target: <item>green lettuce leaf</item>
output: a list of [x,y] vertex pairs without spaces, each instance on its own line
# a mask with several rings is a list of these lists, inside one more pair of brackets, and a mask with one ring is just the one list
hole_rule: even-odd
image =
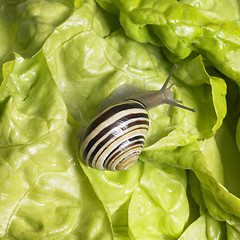
[[[5,62],[14,58],[13,52],[16,52],[20,54],[24,57],[31,57],[41,48],[43,44],[56,27],[67,19],[71,14],[75,6],[78,7],[82,4],[81,1],[49,1],[45,0],[29,1],[7,0],[0,1],[0,40],[1,44],[0,49],[0,67]],[[0,75],[0,81],[2,78],[1,73]]]
[[[97,30],[93,27],[103,20],[101,11],[96,9],[93,4],[88,3],[74,13],[71,18],[61,26],[53,33],[44,46],[44,50],[52,75],[56,82],[66,104],[70,117],[78,123],[78,126],[86,125],[95,114],[97,108],[101,101],[107,97],[119,86],[123,84],[128,83],[144,88],[151,89],[159,89],[167,77],[172,65],[165,61],[163,53],[158,51],[158,48],[148,44],[140,44],[126,37],[122,30],[118,30],[109,35],[110,30],[116,26],[112,23],[107,25],[104,20],[105,31],[101,30],[100,26]],[[185,84],[179,82],[175,90],[176,94],[176,98],[183,101],[185,105],[197,108],[197,113],[193,114],[185,111],[164,105],[150,111],[151,124],[153,125],[148,134],[146,141],[146,145],[149,149],[164,148],[171,145],[175,142],[175,145],[185,145],[199,138],[204,138],[212,136],[219,127],[226,113],[225,99],[226,89],[225,83],[221,78],[211,77],[203,70],[203,77],[207,78],[208,85],[204,83],[196,88],[190,88]],[[204,68],[200,59],[197,67]],[[206,122],[210,125],[201,125],[202,122]],[[91,52],[84,51],[84,49],[91,49]],[[59,46],[53,50],[52,45]],[[220,87],[215,86],[217,81]],[[207,103],[207,108],[202,106]],[[93,20],[88,16],[94,16]],[[93,15],[94,11],[98,13]],[[112,15],[107,17],[111,19]],[[69,29],[73,29],[72,33]],[[63,34],[64,38],[60,38]]]
[[189,209],[186,191],[186,174],[184,170],[175,168],[164,164],[160,167],[156,167],[152,164],[145,162],[143,172],[139,186],[134,193],[131,198],[129,206],[129,227],[133,238],[138,239],[177,238],[183,230],[185,224],[189,216]]
[[[196,175],[200,183],[200,187],[198,191],[193,191],[195,192],[194,196],[197,200],[196,201],[200,206],[201,211],[207,210],[212,216],[218,220],[225,221],[233,227],[239,232],[239,222],[240,212],[238,211],[240,203],[240,199],[234,195],[225,187],[223,166],[217,145],[214,138],[206,140],[202,141],[183,147],[178,148],[172,153],[169,151],[160,151],[145,152],[144,154],[147,159],[152,161],[157,167],[162,162],[166,162],[176,167],[192,170]],[[235,179],[234,176],[230,179],[237,185],[239,177]],[[198,196],[201,189],[202,195]]]
[[[5,1],[1,3],[0,25],[1,33],[0,62],[3,78],[0,87],[0,239],[85,239],[89,240],[168,239],[193,239],[196,235],[200,239],[238,239],[240,235],[240,207],[239,174],[240,144],[239,75],[239,24],[238,1],[174,1],[151,0],[127,1],[98,0],[74,1],[37,1]],[[78,155],[79,141],[82,130],[95,115],[101,102],[120,86],[127,83],[148,90],[160,89],[176,62],[178,66],[170,82],[177,81],[173,89],[175,98],[182,101],[184,105],[195,108],[195,113],[163,104],[149,111],[150,125],[142,155],[131,170],[120,172],[106,172],[86,167]]]
[[52,239],[56,238],[67,239],[78,239],[76,235],[81,235],[85,239],[111,239],[111,228],[108,216],[101,202],[97,197],[80,166],[76,165],[77,157],[75,150],[76,142],[76,135],[72,128],[67,122],[67,114],[66,107],[48,68],[46,60],[42,52],[27,61],[17,54],[15,60],[4,65],[4,80],[0,88],[1,104],[1,119],[0,176],[0,194],[1,198],[0,207],[0,238],[27,239]]
[[236,139],[238,148],[240,152],[240,120],[238,121],[237,130]]
[[[44,50],[50,70],[67,107],[71,119],[76,122],[78,126],[86,125],[94,115],[99,104],[103,99],[110,95],[113,90],[124,83],[130,83],[145,88],[160,89],[159,82],[163,83],[167,77],[172,65],[165,59],[164,54],[155,47],[149,44],[140,44],[126,37],[121,29],[109,34],[111,30],[117,25],[107,19],[112,19],[112,15],[105,15],[105,19],[101,18],[104,12],[98,9],[92,2],[88,2],[79,9],[61,26],[53,33],[44,46]],[[188,63],[179,67],[180,72],[188,70],[202,69],[202,76],[207,80],[200,83],[201,92],[196,88],[194,89],[179,81],[175,89],[177,99],[182,99],[185,105],[200,104],[196,106],[198,114],[194,114],[163,105],[150,111],[151,125],[146,141],[147,151],[167,149],[171,151],[180,145],[185,146],[201,138],[212,136],[219,127],[226,113],[225,99],[226,89],[224,81],[220,78],[212,78],[207,74],[200,57],[192,60],[196,64],[191,67]],[[138,196],[144,194],[139,187],[144,178],[149,178],[149,173],[142,169],[142,164],[137,164],[130,171],[117,173],[105,172],[87,168],[80,162],[96,193],[103,203],[110,214],[118,214],[118,209],[130,200],[129,213],[132,212],[131,223],[128,216],[131,235],[136,237],[142,235],[135,226],[143,224],[150,225],[162,214],[159,204],[155,206],[157,213],[152,216],[148,223],[144,222],[144,216],[139,223],[134,223],[134,217],[137,213],[137,209],[131,210]],[[183,201],[184,214],[175,231],[171,232],[176,222],[172,222],[168,231],[164,233],[163,229],[159,230],[157,224],[155,227],[157,234],[177,237],[181,232],[188,219],[188,201]],[[99,26],[97,29],[93,26],[100,25],[101,21],[106,26],[103,31]],[[208,125],[200,125],[205,122],[204,118],[211,119]],[[220,82],[222,87],[218,88],[214,83],[216,81]],[[140,203],[143,207],[147,204],[147,200]],[[208,99],[207,108],[202,106]],[[92,49],[88,53],[83,49]],[[168,200],[162,200],[167,204]],[[183,189],[181,194],[185,193]],[[64,36],[63,40],[60,36]],[[57,48],[53,48],[56,44]]]
[[111,215],[116,212],[117,209],[129,200],[129,199],[135,190],[139,183],[142,172],[142,166],[138,163],[128,171],[116,172],[102,172],[98,170],[94,169],[89,169],[83,164],[81,164],[84,170],[97,194],[102,201],[105,205]]
[[[138,1],[129,1],[97,0],[98,3],[107,10],[118,9],[120,21],[127,35],[137,41],[146,43],[147,42],[160,46],[164,45],[167,49],[176,55],[181,59],[188,57],[192,51],[199,53],[208,59],[209,62],[225,75],[233,79],[240,85],[239,53],[240,49],[239,41],[240,37],[240,25],[233,20],[239,20],[239,15],[237,11],[240,2],[232,0],[231,3],[225,0],[217,1],[174,1],[154,0],[148,1],[144,0]],[[225,14],[221,14],[225,9],[229,9]]]
[[179,240],[189,240],[193,239],[200,240],[207,240],[224,239],[226,238],[224,226],[222,222],[218,221],[209,215],[204,215],[200,217],[193,223],[192,223],[180,237]]

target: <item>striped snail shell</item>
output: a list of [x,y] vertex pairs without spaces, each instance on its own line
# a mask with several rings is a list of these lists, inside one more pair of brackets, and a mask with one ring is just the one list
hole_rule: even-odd
[[129,169],[137,160],[144,146],[145,137],[148,131],[149,123],[148,110],[161,104],[165,103],[183,108],[194,112],[196,110],[178,104],[182,102],[173,98],[173,93],[171,89],[175,82],[169,87],[167,89],[168,82],[177,66],[176,64],[163,86],[160,90],[150,91],[143,90],[127,84],[120,87],[115,90],[110,97],[105,100],[100,107],[101,111],[89,124],[83,133],[80,143],[80,156],[84,163],[89,166],[101,170],[106,170],[117,171]]

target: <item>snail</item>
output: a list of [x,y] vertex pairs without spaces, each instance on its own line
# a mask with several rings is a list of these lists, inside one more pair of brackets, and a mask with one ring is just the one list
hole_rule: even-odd
[[102,103],[100,107],[100,112],[89,124],[83,133],[80,142],[80,148],[79,150],[80,156],[84,163],[89,166],[101,170],[106,170],[117,171],[126,170],[133,166],[137,160],[144,146],[145,137],[149,127],[149,123],[148,110],[157,106],[165,103],[195,112],[195,109],[194,109],[181,105],[182,102],[173,98],[173,92],[171,89],[175,82],[173,82],[168,88],[167,86],[172,75],[177,67],[175,64],[174,67],[164,84],[160,90],[145,90],[126,84],[119,87],[104,101]]

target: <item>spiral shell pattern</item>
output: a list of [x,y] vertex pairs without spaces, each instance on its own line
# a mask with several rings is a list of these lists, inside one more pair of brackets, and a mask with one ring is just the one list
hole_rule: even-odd
[[142,150],[149,125],[149,120],[147,111],[142,103],[134,100],[126,100],[121,103],[110,106],[97,116],[91,121],[83,134],[80,145],[80,155],[82,159],[87,165],[100,170],[106,170],[117,171],[129,169],[137,160]]

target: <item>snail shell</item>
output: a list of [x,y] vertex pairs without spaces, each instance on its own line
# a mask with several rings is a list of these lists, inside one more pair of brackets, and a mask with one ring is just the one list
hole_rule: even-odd
[[173,93],[170,88],[176,83],[167,88],[169,80],[177,66],[176,64],[172,71],[161,89],[157,91],[146,91],[130,85],[124,85],[115,90],[111,96],[104,101],[100,107],[100,113],[89,123],[82,136],[80,143],[80,156],[86,165],[101,170],[106,170],[117,171],[129,169],[137,160],[144,146],[145,137],[148,131],[149,123],[148,110],[161,104],[165,103],[183,108],[188,110],[195,111],[195,110],[179,104],[181,102],[173,98]]
[[87,165],[88,165],[101,170],[122,170],[130,168],[138,158],[144,145],[144,141],[148,130],[149,122],[148,114],[143,104],[133,100],[128,100],[121,103],[112,105],[106,109],[95,118],[91,122],[84,133],[80,150],[81,157]]

